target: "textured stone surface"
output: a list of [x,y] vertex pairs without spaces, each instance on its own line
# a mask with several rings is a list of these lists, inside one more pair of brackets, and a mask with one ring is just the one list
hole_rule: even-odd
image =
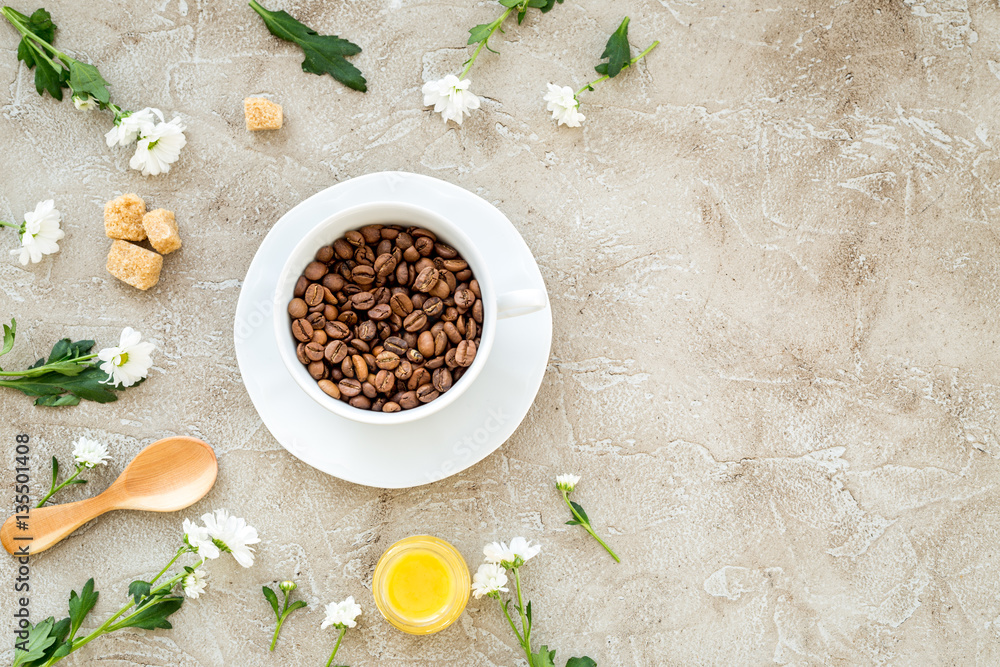
[[[447,537],[473,562],[485,541],[522,534],[542,542],[545,551],[525,572],[536,615],[535,637],[567,656],[587,653],[604,665],[787,664],[991,665],[1000,662],[1000,484],[998,275],[1000,12],[996,2],[925,0],[814,2],[683,0],[608,2],[573,0],[507,31],[471,73],[484,107],[459,130],[420,106],[422,81],[455,71],[466,56],[465,29],[496,16],[497,4],[399,0],[277,2],[317,29],[355,39],[371,90],[366,96],[300,71],[298,51],[272,38],[242,1],[47,2],[60,27],[59,44],[98,63],[120,105],[152,105],[183,116],[190,143],[170,175],[146,179],[127,168],[129,152],[102,144],[109,118],[36,96],[29,73],[14,60],[14,31],[0,27],[1,218],[10,220],[51,195],[65,215],[64,251],[34,267],[0,260],[0,303],[21,322],[22,337],[5,367],[30,363],[63,334],[111,343],[125,324],[138,327],[159,345],[151,380],[113,405],[42,411],[17,394],[0,393],[7,444],[20,430],[33,435],[36,492],[53,453],[67,461],[71,440],[83,434],[110,442],[115,461],[64,496],[79,499],[104,487],[145,443],[170,434],[195,434],[216,446],[221,465],[218,485],[187,517],[223,505],[248,518],[264,536],[255,567],[213,566],[208,596],[184,607],[172,631],[128,632],[89,645],[65,665],[322,665],[334,635],[320,631],[320,603],[354,594],[366,611],[339,655],[349,665],[524,665],[496,605],[476,602],[453,628],[432,638],[408,638],[381,621],[368,593],[374,562],[391,541],[419,531]],[[342,483],[298,463],[263,428],[241,384],[230,331],[241,280],[260,241],[277,218],[300,200],[340,180],[388,168],[426,173],[459,184],[496,203],[512,220],[536,255],[550,289],[556,327],[550,369],[533,410],[506,446],[472,469],[428,487],[387,492]],[[36,618],[62,611],[66,592],[92,574],[102,592],[98,614],[115,609],[129,580],[154,574],[178,544],[181,515],[116,514],[93,523],[32,563],[32,611]],[[110,197],[132,191],[177,214],[185,247],[166,258],[160,285],[142,294],[107,276],[101,207]],[[611,31],[627,11],[635,47],[663,40],[647,63],[584,97],[585,128],[556,128],[540,102],[547,81],[582,86]],[[564,470],[585,475],[577,496],[624,558],[618,566],[567,519],[551,479]],[[288,622],[277,655],[266,653],[272,622],[259,585],[293,575],[311,606]],[[248,134],[243,126],[242,99],[266,95],[283,104],[287,123],[278,133]],[[0,604],[11,607],[12,561],[0,559]],[[0,232],[4,257],[16,242],[10,230]],[[4,462],[4,494],[14,479]]]

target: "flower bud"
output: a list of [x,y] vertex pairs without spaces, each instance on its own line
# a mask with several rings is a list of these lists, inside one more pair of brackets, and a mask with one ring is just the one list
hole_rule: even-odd
[[297,584],[295,582],[288,580],[280,582],[279,587],[280,590],[287,593],[293,591],[297,588]]

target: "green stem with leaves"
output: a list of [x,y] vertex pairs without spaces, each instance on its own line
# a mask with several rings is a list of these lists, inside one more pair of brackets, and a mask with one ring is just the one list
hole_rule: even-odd
[[345,627],[340,627],[339,634],[336,643],[330,656],[326,663],[326,667],[330,667],[338,651],[347,628]]
[[563,489],[561,491],[565,503],[570,510],[576,522],[586,530],[613,558],[617,562],[621,562],[617,554],[596,534],[591,525],[587,516],[579,512],[573,505],[569,499],[567,490]]
[[53,476],[52,486],[49,491],[39,502],[36,506],[36,508],[40,508],[56,493],[68,485],[72,484],[76,478],[86,467],[85,465],[79,464],[74,473],[60,484],[56,485],[55,474]]
[[[660,40],[654,41],[654,42],[637,56],[631,59],[626,67],[631,67],[647,55],[660,44]],[[594,90],[594,86],[611,78],[609,75],[605,75],[585,85],[575,92],[574,97],[578,97],[583,92],[589,90]]]
[[[98,354],[89,354],[75,358],[58,361],[50,364],[46,364],[21,371],[0,371],[0,377],[36,377],[52,371],[65,375],[75,375],[90,365],[81,363],[97,358]],[[1,381],[0,386],[3,386]]]
[[484,47],[491,51],[493,51],[488,45],[489,40],[513,11],[515,7],[508,7],[498,19],[489,24],[489,30],[485,38],[481,40],[470,58],[466,61],[465,66],[458,78],[461,79],[468,73]]

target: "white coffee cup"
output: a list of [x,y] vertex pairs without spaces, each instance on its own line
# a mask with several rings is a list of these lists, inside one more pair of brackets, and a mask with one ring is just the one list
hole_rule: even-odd
[[[477,248],[455,223],[436,213],[416,205],[393,202],[373,202],[352,207],[338,212],[321,222],[303,237],[292,251],[280,273],[274,297],[274,326],[281,359],[293,378],[312,399],[333,413],[356,421],[373,424],[398,424],[416,420],[440,411],[452,403],[474,382],[486,363],[493,345],[497,320],[536,312],[547,305],[547,296],[544,290],[536,289],[517,290],[497,295],[487,266]],[[320,248],[343,236],[346,232],[372,224],[414,226],[432,231],[440,241],[456,249],[472,270],[480,289],[483,305],[483,319],[480,344],[473,362],[451,388],[432,401],[409,410],[387,413],[356,408],[324,393],[296,356],[297,341],[291,333],[291,319],[287,311],[297,280]]]

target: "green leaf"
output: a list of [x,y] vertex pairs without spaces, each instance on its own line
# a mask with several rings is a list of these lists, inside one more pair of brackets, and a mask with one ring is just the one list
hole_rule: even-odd
[[604,71],[600,70],[601,64],[594,68],[599,72],[612,78],[618,75],[621,70],[629,66],[631,55],[631,50],[628,40],[628,26],[630,19],[626,16],[620,25],[609,39],[601,58],[606,60]]
[[522,0],[499,0],[499,3],[503,6],[508,8],[512,8],[518,6]]
[[0,350],[0,356],[6,355],[12,348],[15,342],[16,330],[16,320],[12,317],[10,325],[4,324],[3,327],[3,346]]
[[53,456],[51,461],[52,465],[52,485],[53,490],[57,484],[58,476],[59,466],[57,458]]
[[585,523],[589,524],[590,522],[589,518],[583,507],[574,501],[570,501],[571,505],[577,513],[583,520],[581,523]]
[[[0,386],[7,386],[18,390],[30,396],[54,396],[68,393],[85,400],[103,403],[115,401],[117,397],[108,385],[103,383],[109,376],[98,368],[90,366],[75,376],[69,376],[55,372],[46,372],[39,376],[19,378],[0,382]],[[77,404],[78,400],[72,403],[50,402],[36,402],[36,404],[50,406],[68,404]]]
[[53,347],[49,355],[48,363],[52,363],[64,360],[70,358],[72,351],[72,341],[68,338],[62,338]]
[[94,98],[103,106],[109,105],[110,95],[107,89],[107,83],[96,68],[92,65],[71,59],[69,63],[69,78],[68,83],[75,96],[83,97],[88,96]]
[[530,662],[532,667],[555,667],[555,663],[554,663],[556,651],[552,650],[550,651],[546,645],[542,645],[540,649],[537,653],[532,653]]
[[149,596],[152,583],[140,580],[137,580],[130,583],[128,590],[128,594],[133,597],[134,602],[138,606],[140,606],[143,599]]
[[[60,66],[54,68],[51,62],[37,53],[44,48],[29,37],[22,37],[17,50],[17,58],[25,63],[29,69],[35,68],[35,85],[37,92],[42,96],[47,90],[51,96],[58,100],[62,100],[62,90],[66,85],[66,71]],[[56,25],[52,22],[50,13],[44,9],[38,9],[29,17],[12,10],[18,20],[26,29],[45,42],[51,45],[54,40]]]
[[27,650],[16,648],[12,667],[21,667],[42,658],[46,650],[56,642],[57,638],[51,634],[55,622],[53,616],[43,621],[30,627],[28,639],[23,642]]
[[566,525],[583,525],[578,521],[574,519],[565,522]]
[[251,0],[250,5],[263,19],[269,31],[275,36],[298,45],[302,48],[305,58],[302,64],[303,71],[319,75],[328,74],[350,88],[363,92],[367,91],[366,80],[358,69],[343,57],[361,53],[361,47],[334,35],[321,35],[282,10],[272,11],[265,9],[254,0]]
[[67,482],[67,485],[86,484],[88,480],[78,478]]
[[582,657],[576,657],[570,658],[567,662],[566,667],[597,667],[596,661],[586,656]]
[[469,30],[470,36],[467,43],[469,45],[478,43],[488,39],[492,31],[493,25],[491,24],[479,24]]
[[290,604],[286,612],[286,615],[297,609],[302,608],[307,606],[307,602],[300,600],[296,600]]
[[94,608],[100,594],[94,590],[94,579],[90,578],[85,584],[78,596],[75,591],[71,591],[69,601],[69,608],[71,625],[70,628],[70,636],[74,638],[87,614]]
[[527,625],[528,627],[526,632],[530,632],[532,625],[532,612],[531,603],[532,602],[528,601],[526,607],[525,613],[527,621]]
[[150,630],[155,629],[168,629],[173,628],[167,618],[180,609],[184,601],[184,597],[171,596],[153,600],[112,627],[116,629],[127,627],[133,627]]
[[265,598],[270,604],[277,618],[280,619],[279,603],[276,595],[272,589],[267,586],[263,586],[262,591]]
[[34,405],[44,407],[56,407],[78,405],[81,399],[77,396],[70,394],[63,394],[61,395],[56,395],[40,396],[34,401]]

